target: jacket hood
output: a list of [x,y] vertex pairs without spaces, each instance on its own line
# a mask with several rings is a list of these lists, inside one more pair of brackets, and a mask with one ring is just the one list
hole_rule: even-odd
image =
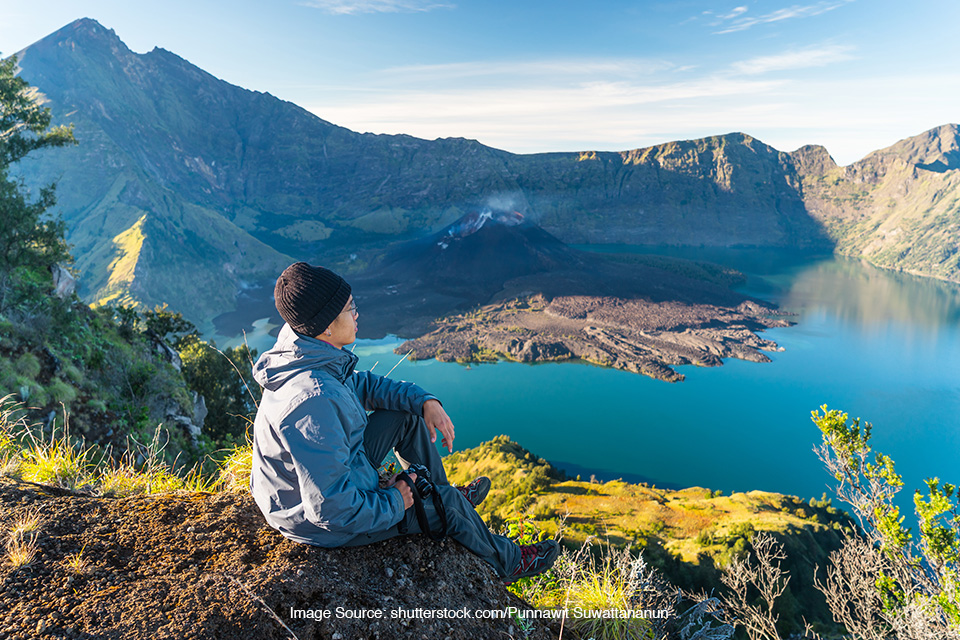
[[324,341],[302,335],[295,331],[286,323],[280,331],[275,345],[259,357],[253,368],[253,377],[263,387],[271,391],[276,391],[290,379],[306,370],[323,369],[342,382],[352,373],[358,361],[358,357],[351,352],[336,347]]

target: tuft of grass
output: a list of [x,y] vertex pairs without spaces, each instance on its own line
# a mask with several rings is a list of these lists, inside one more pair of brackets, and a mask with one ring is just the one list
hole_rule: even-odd
[[[600,558],[586,553],[586,559],[576,558],[566,563],[567,576],[564,597],[568,611],[633,611],[653,608],[643,605],[643,587],[641,583],[643,562],[641,557],[632,557],[628,549],[608,548]],[[653,638],[652,627],[649,621],[643,618],[605,618],[573,615],[570,621],[570,627],[583,637],[591,637],[597,640],[617,640]]]
[[86,573],[90,566],[88,559],[83,556],[83,554],[86,544],[78,552],[65,556],[64,563],[69,571],[75,574],[82,574]]
[[150,485],[148,477],[141,473],[131,466],[123,464],[114,466],[101,470],[98,476],[100,493],[105,496],[116,497],[125,497],[150,493]]
[[200,464],[195,465],[184,473],[179,473],[163,459],[162,453],[166,443],[160,443],[161,434],[166,432],[158,425],[151,442],[145,445],[134,442],[134,447],[129,449],[120,457],[120,462],[100,469],[97,475],[100,492],[104,495],[123,497],[134,495],[170,493],[180,491],[205,492],[216,492],[219,484],[219,477],[204,473]]
[[39,358],[34,354],[30,352],[25,352],[16,360],[15,367],[18,374],[34,381],[41,372],[41,364]]
[[20,452],[20,462],[17,474],[21,479],[31,482],[56,486],[72,490],[83,488],[93,482],[92,472],[95,465],[92,459],[94,449],[71,441],[66,424],[57,437],[57,429],[53,429],[49,440],[36,437],[29,428],[25,430],[25,443]]
[[221,465],[218,482],[223,491],[233,493],[241,493],[249,490],[250,477],[252,466],[252,445],[234,447]]
[[63,368],[63,374],[69,381],[75,385],[81,385],[84,381],[84,376],[81,370],[73,364],[67,363]]
[[6,358],[0,357],[0,388],[8,389],[12,389],[16,388],[18,375],[14,363],[10,360]]
[[15,520],[6,542],[6,557],[15,569],[29,565],[34,559],[38,551],[36,541],[40,520],[40,513],[38,508],[27,512]]
[[59,378],[54,377],[46,387],[48,398],[59,404],[70,404],[77,398],[78,393],[75,387]]
[[[599,640],[651,640],[664,637],[664,626],[676,618],[676,588],[670,585],[638,555],[632,554],[630,547],[618,548],[609,543],[599,546],[591,545],[592,539],[587,539],[576,552],[564,548],[552,569],[540,575],[519,580],[508,587],[514,594],[539,608],[563,608],[567,613],[566,624],[581,637]],[[531,544],[544,536],[527,516],[518,515],[507,520],[506,534],[521,544]],[[644,613],[662,611],[667,614],[667,618],[652,620],[644,618]],[[625,612],[638,617],[596,615],[599,612]],[[565,520],[558,524],[558,538],[565,525]]]

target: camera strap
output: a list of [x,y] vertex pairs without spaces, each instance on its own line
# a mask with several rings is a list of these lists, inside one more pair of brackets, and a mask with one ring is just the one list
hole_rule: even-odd
[[[413,498],[415,512],[421,531],[429,536],[432,541],[441,541],[446,537],[447,527],[447,523],[446,512],[438,491],[435,486],[433,492],[433,502],[441,521],[441,527],[439,531],[435,533],[431,529],[429,521],[420,494],[415,485],[406,472],[401,472],[397,477],[397,481],[402,480],[410,487]],[[407,528],[404,520],[400,521],[398,528],[401,534],[407,534]]]

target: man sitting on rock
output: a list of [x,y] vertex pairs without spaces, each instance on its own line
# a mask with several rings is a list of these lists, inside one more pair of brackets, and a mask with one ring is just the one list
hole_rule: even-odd
[[[328,548],[365,545],[407,533],[422,533],[410,485],[392,478],[386,487],[379,486],[378,467],[392,449],[404,467],[416,463],[427,468],[446,514],[447,534],[493,566],[505,583],[543,572],[554,563],[560,549],[553,539],[522,547],[500,535],[492,534],[474,508],[485,498],[491,483],[484,476],[461,488],[449,485],[435,443],[437,430],[442,434],[442,445],[452,452],[454,426],[438,400],[416,385],[354,370],[358,357],[343,347],[356,341],[358,312],[348,282],[328,269],[298,262],[285,269],[275,285],[275,304],[285,323],[274,347],[261,355],[252,372],[264,390],[254,426],[251,491],[267,522],[291,540]],[[422,502],[431,531],[441,530],[442,517],[431,499]]]

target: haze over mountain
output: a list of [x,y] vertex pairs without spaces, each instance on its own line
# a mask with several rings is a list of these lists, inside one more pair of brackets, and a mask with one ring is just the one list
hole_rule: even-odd
[[829,248],[885,266],[960,281],[957,125],[946,125],[874,153],[849,167],[838,167],[823,147],[804,147],[792,153],[781,152],[745,134],[737,133],[616,153],[585,152],[515,155],[463,139],[420,140],[409,136],[358,134],[323,120],[293,104],[221,81],[162,48],[136,55],[113,32],[86,18],[69,25],[20,52],[22,76],[42,91],[58,122],[74,122],[78,147],[35,155],[21,164],[24,177],[31,186],[58,179],[59,204],[82,275],[82,291],[89,300],[136,300],[150,305],[166,301],[206,329],[214,316],[234,308],[237,290],[273,276],[292,259],[305,259],[359,272],[390,242],[430,236],[467,214],[482,211],[491,199],[509,199],[517,212],[563,242]]

